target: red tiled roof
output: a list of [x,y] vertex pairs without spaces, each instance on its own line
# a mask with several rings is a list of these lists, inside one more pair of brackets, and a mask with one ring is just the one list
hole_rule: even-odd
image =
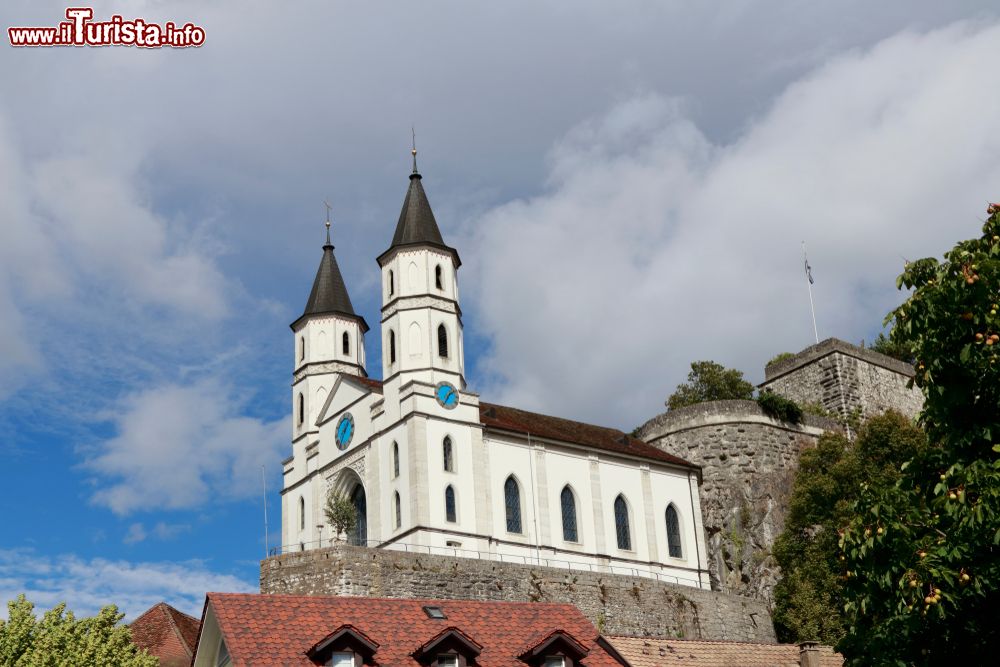
[[483,424],[492,428],[522,433],[529,433],[534,436],[580,444],[616,453],[656,460],[681,466],[693,468],[699,467],[680,458],[667,453],[619,430],[525,411],[489,403],[480,403],[480,419]]
[[[488,403],[480,402],[480,421],[487,427],[573,443],[626,455],[654,460],[690,468],[700,467],[679,457],[667,453],[619,430]],[[364,385],[378,393],[382,393],[382,381],[348,374],[346,378]]]
[[[210,606],[218,622],[235,667],[254,665],[312,666],[305,652],[336,628],[348,623],[358,628],[379,645],[374,661],[381,665],[420,665],[411,654],[446,628],[456,627],[484,647],[475,662],[481,667],[525,667],[516,656],[530,640],[543,631],[563,630],[581,641],[590,652],[581,663],[584,667],[620,667],[619,663],[597,643],[598,631],[574,606],[566,604],[436,600],[415,600],[343,597],[208,593],[206,609]],[[424,605],[441,607],[447,619],[430,619],[423,609]]]
[[[675,665],[690,667],[792,667],[800,667],[800,648],[796,645],[764,644],[736,642],[664,639],[617,636],[606,636],[606,640],[634,667],[667,667]],[[844,659],[829,646],[819,646],[821,667],[841,667]]]
[[130,624],[133,643],[144,649],[150,654],[159,658],[161,667],[186,667],[190,664],[197,640],[200,624],[199,620],[181,612],[162,601],[150,608]]

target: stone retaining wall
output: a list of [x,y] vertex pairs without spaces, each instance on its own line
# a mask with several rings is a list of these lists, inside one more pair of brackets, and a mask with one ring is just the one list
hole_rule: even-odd
[[261,592],[267,594],[348,595],[375,597],[563,602],[578,607],[603,633],[656,637],[774,643],[775,635],[768,608],[759,601],[645,578],[435,555],[339,545],[273,557],[261,562]]

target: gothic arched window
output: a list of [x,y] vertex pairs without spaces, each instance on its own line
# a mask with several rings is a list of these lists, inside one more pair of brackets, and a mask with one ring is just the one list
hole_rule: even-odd
[[304,337],[299,337],[299,344],[300,360],[305,360],[305,342]]
[[563,540],[571,542],[578,542],[578,535],[575,498],[570,487],[566,484],[561,493],[561,504],[563,535]]
[[395,491],[394,496],[395,524],[395,526],[397,529],[401,527],[401,499],[399,493]]
[[517,482],[512,475],[507,478],[504,487],[504,491],[506,518],[506,527],[508,532],[515,533],[522,533],[522,527],[521,514],[520,491]]
[[624,550],[631,550],[631,543],[629,521],[629,513],[626,501],[622,495],[618,495],[614,503],[614,513],[618,548]]
[[666,508],[666,521],[667,537],[668,553],[670,557],[681,558],[682,554],[681,540],[678,513],[672,504]]
[[299,393],[298,398],[298,421],[299,425],[303,424],[305,420],[305,408],[304,395],[301,393]]
[[436,265],[435,270],[435,279],[436,289],[443,290],[442,277],[442,269],[440,265]]
[[454,467],[452,445],[451,437],[446,436],[443,441],[443,460],[444,470],[450,472],[454,472]]
[[394,441],[393,444],[393,480],[399,476],[400,465],[399,454],[399,448],[398,443]]
[[388,293],[390,297],[394,295],[394,272],[390,269],[388,273]]
[[299,501],[299,520],[300,530],[305,530],[305,503],[304,498],[300,496]]
[[447,332],[444,324],[440,324],[437,331],[439,356],[444,357],[448,357],[448,347]]
[[454,523],[456,520],[456,510],[455,493],[452,485],[447,485],[445,492],[445,499],[446,521]]
[[367,546],[367,511],[366,494],[364,489],[359,483],[352,493],[350,499],[355,508],[356,516],[356,521],[353,533],[350,537],[352,544],[360,546]]
[[348,333],[344,332],[342,335],[342,351],[344,355],[350,355],[350,341]]
[[394,364],[396,360],[396,346],[395,335],[394,331],[390,330],[389,335],[389,350],[390,364]]

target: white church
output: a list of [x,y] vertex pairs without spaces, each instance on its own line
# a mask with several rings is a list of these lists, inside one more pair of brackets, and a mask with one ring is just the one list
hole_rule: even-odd
[[359,518],[349,541],[356,545],[644,576],[709,589],[708,567],[699,500],[699,468],[616,430],[484,402],[466,383],[458,280],[459,254],[442,240],[415,162],[399,219],[388,249],[377,258],[381,271],[381,311],[382,381],[368,377],[363,343],[370,326],[353,309],[328,233],[319,269],[302,316],[293,323],[294,347],[292,455],[283,461],[282,540],[284,551],[328,547],[334,535],[322,512],[329,492],[351,498]]

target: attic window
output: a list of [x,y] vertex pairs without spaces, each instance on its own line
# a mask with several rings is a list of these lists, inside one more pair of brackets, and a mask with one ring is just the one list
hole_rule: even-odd
[[565,667],[565,657],[561,656],[550,656],[545,658],[544,663],[544,667]]
[[447,618],[443,611],[441,607],[435,606],[424,606],[423,609],[426,614],[429,618],[439,620]]

